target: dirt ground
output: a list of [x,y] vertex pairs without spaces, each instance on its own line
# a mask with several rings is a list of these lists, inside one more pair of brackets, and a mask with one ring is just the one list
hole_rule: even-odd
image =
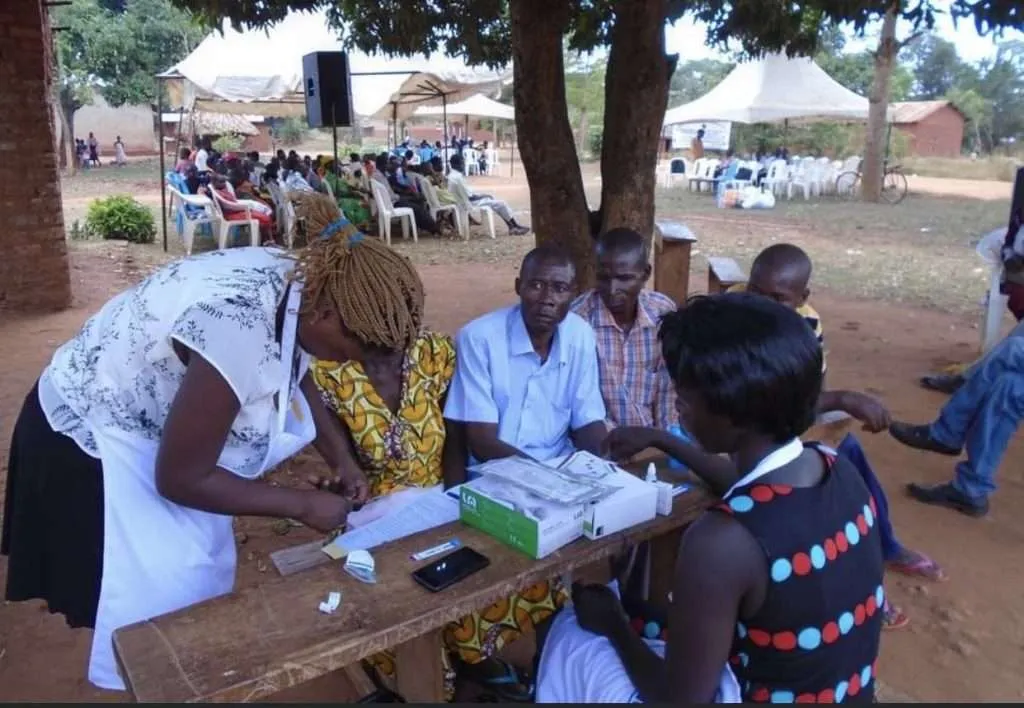
[[[891,575],[888,583],[891,595],[912,617],[909,627],[884,634],[880,678],[898,693],[917,700],[1014,701],[1024,699],[1024,612],[1018,594],[1024,583],[1024,565],[1017,560],[1024,537],[1024,518],[1013,511],[1024,501],[1024,447],[1018,439],[1011,445],[1000,473],[1000,488],[987,519],[977,520],[910,502],[901,491],[909,481],[939,482],[949,478],[953,467],[950,459],[913,452],[885,437],[863,434],[862,439],[887,490],[897,533],[905,544],[930,554],[945,566],[951,580],[936,585]],[[884,398],[898,418],[923,421],[932,418],[944,398],[916,387],[917,376],[944,363],[970,359],[978,343],[976,298],[959,309],[915,306],[865,297],[838,273],[844,266],[817,273],[813,302],[824,318],[830,361],[830,387],[865,390]],[[135,281],[164,258],[158,247],[130,247],[123,244],[72,243],[75,303],[69,311],[44,317],[4,319],[0,324],[5,364],[0,377],[0,469],[4,472],[9,434],[22,400],[51,354],[107,298]],[[70,629],[38,603],[6,604],[0,607],[0,701],[87,701],[124,699],[92,688],[84,678],[91,633]],[[451,332],[471,318],[510,301],[517,262],[533,239],[513,240],[502,231],[496,241],[473,242],[473,258],[460,253],[468,243],[422,243],[412,250],[428,290],[427,321],[432,326]],[[691,289],[703,288],[704,254],[737,247],[744,255],[782,237],[806,247],[816,259],[836,246],[819,228],[789,220],[752,227],[746,215],[724,213],[693,216],[691,224],[700,236]],[[268,552],[313,538],[309,532],[296,528],[281,536],[269,520],[249,519],[239,522],[240,584],[258,583],[270,566]],[[522,185],[493,179],[486,188],[524,210],[528,202]],[[66,188],[68,213],[83,209],[97,184]],[[1008,185],[974,182],[968,196],[1007,199]],[[932,191],[961,195],[953,185],[939,184]],[[672,216],[681,216],[684,208],[670,201],[665,206]],[[1005,219],[1006,208],[998,204],[993,221]],[[6,565],[0,561],[0,585],[5,581]],[[289,468],[276,475],[287,483]],[[139,195],[152,203],[153,193]],[[587,188],[596,187],[591,173]]]

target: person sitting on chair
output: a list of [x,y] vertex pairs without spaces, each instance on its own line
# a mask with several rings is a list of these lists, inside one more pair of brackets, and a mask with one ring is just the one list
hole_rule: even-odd
[[456,154],[450,158],[449,163],[451,168],[448,178],[454,193],[459,187],[464,191],[473,206],[491,208],[506,224],[511,235],[523,235],[530,232],[529,228],[518,223],[512,213],[508,204],[489,195],[475,193],[469,186],[465,179],[463,158],[461,154]]

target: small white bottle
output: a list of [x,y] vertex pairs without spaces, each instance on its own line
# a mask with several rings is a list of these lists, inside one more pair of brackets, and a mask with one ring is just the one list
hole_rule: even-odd
[[659,481],[657,477],[657,472],[655,464],[653,462],[649,464],[646,472],[645,481],[655,485],[657,489],[657,513],[660,515],[671,515],[673,506],[673,489],[670,483]]

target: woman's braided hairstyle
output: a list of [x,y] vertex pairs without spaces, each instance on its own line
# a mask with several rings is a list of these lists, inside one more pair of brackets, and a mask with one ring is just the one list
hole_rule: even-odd
[[365,237],[343,217],[335,201],[327,195],[310,192],[292,192],[289,196],[295,203],[297,215],[304,218],[311,242],[295,256],[297,264],[292,277],[304,283],[302,313],[313,310],[322,297],[329,297],[339,313],[345,328],[365,343],[394,351],[405,351],[417,337],[422,320],[424,304],[424,285],[411,261],[377,239]]

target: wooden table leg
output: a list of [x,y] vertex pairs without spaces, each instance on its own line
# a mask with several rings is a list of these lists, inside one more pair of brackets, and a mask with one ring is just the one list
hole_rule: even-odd
[[443,645],[442,633],[438,630],[430,632],[396,647],[396,676],[397,692],[409,703],[441,703],[445,701],[443,666],[441,662],[441,652]]

